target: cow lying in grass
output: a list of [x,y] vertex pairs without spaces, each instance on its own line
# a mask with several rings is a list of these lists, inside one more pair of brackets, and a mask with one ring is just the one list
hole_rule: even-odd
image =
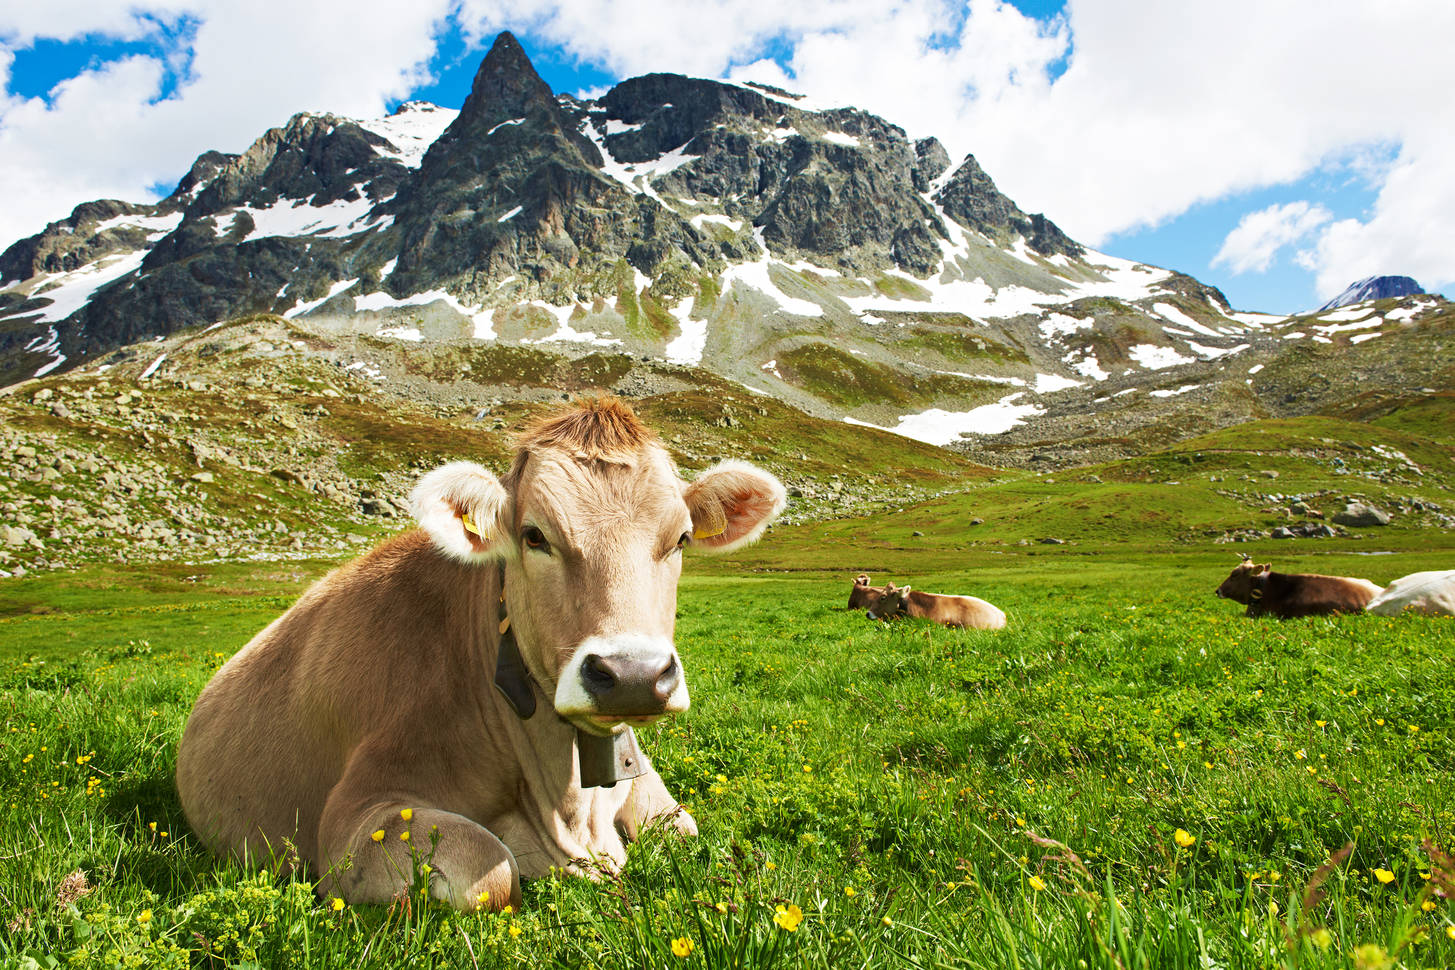
[[897,588],[892,582],[886,584],[878,604],[867,611],[866,615],[871,619],[892,620],[901,617],[927,618],[949,627],[993,630],[1006,626],[1006,617],[1003,611],[984,600],[971,596],[933,594],[913,590],[909,585]]
[[884,592],[884,587],[874,587],[870,585],[870,577],[866,574],[860,574],[854,581],[848,601],[848,609],[872,608],[877,605]]
[[1307,574],[1288,574],[1273,572],[1270,564],[1256,564],[1247,556],[1215,591],[1217,596],[1247,605],[1245,615],[1251,617],[1270,615],[1280,618],[1290,618],[1315,615],[1359,613],[1381,591],[1381,587],[1365,579]]
[[191,711],[178,751],[177,784],[184,812],[201,841],[213,851],[255,861],[300,859],[321,881],[319,889],[352,902],[386,902],[424,872],[432,895],[461,909],[520,905],[519,877],[621,866],[627,841],[655,819],[691,835],[697,828],[635,745],[630,728],[688,708],[688,690],[673,640],[677,588],[685,545],[726,552],[756,540],[785,503],[785,491],[776,478],[744,462],[723,462],[686,484],[665,449],[623,403],[603,398],[546,418],[523,435],[509,469],[500,479],[473,462],[450,463],[424,476],[410,498],[420,529],[401,534],[322,579],[216,672]]
[[1366,611],[1376,615],[1393,616],[1406,612],[1424,615],[1441,616],[1455,616],[1455,570],[1420,572],[1408,575],[1394,581],[1366,605]]

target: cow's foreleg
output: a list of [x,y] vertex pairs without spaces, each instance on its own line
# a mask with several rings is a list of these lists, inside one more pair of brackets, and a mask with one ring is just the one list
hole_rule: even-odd
[[657,821],[685,835],[697,836],[698,832],[695,820],[668,792],[660,776],[654,769],[632,780],[630,793],[616,816],[617,828],[627,840],[635,840],[643,828]]
[[411,804],[407,799],[371,800],[364,806],[335,792],[326,806],[320,828],[320,870],[324,872],[323,890],[353,903],[385,903],[411,887],[417,876],[426,877],[431,895],[461,909],[519,907],[521,902],[518,868],[513,854],[493,833],[477,823],[456,813]]

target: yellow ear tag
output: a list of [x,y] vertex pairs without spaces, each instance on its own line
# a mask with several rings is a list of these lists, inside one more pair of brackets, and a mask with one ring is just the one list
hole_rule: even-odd
[[713,531],[700,530],[694,529],[693,534],[693,539],[702,539],[714,537],[722,534],[727,530],[725,525]]
[[464,527],[467,531],[477,536],[483,541],[488,541],[488,536],[477,527],[468,513],[461,513],[461,520]]

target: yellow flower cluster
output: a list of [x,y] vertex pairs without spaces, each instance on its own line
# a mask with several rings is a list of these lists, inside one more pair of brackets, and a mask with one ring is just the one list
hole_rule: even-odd
[[774,922],[781,928],[789,932],[795,932],[803,918],[802,910],[795,904],[790,904],[786,907],[780,903],[775,909]]

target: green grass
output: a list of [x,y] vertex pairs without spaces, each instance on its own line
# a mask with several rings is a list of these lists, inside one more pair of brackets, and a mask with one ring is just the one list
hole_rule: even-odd
[[838,405],[851,408],[866,404],[889,404],[906,407],[923,407],[948,400],[981,403],[994,399],[1001,389],[991,383],[936,373],[910,374],[898,368],[859,357],[823,343],[811,342],[777,354],[778,367],[787,381]]
[[[598,883],[568,878],[527,883],[523,913],[460,915],[416,896],[391,907],[330,907],[304,879],[251,873],[208,857],[188,834],[171,784],[176,741],[191,701],[217,666],[328,566],[320,563],[129,569],[105,566],[0,585],[0,899],[9,927],[0,934],[0,963],[28,966],[496,966],[1345,967],[1381,965],[1371,945],[1411,966],[1455,966],[1451,903],[1434,897],[1423,839],[1451,849],[1455,824],[1455,681],[1449,676],[1455,633],[1448,618],[1249,620],[1210,593],[1231,560],[1222,550],[1127,554],[1103,543],[1093,556],[1013,549],[968,560],[953,550],[872,553],[897,581],[990,598],[1012,618],[1003,633],[959,632],[913,623],[884,628],[842,608],[857,562],[819,543],[827,529],[778,528],[756,552],[689,562],[679,602],[679,642],[695,699],[691,711],[642,735],[670,789],[694,811],[704,834],[694,841],[651,836],[634,848],[624,875]],[[1378,559],[1396,575],[1449,560],[1448,549]],[[92,892],[57,902],[65,876],[80,868]],[[1309,881],[1347,843],[1352,853],[1320,876],[1322,899],[1305,901]],[[763,573],[778,549],[796,556],[797,573]],[[773,919],[778,906],[805,914],[791,933]],[[690,957],[672,956],[672,940],[692,941]],[[1197,839],[1189,848],[1174,844],[1178,828]]]

